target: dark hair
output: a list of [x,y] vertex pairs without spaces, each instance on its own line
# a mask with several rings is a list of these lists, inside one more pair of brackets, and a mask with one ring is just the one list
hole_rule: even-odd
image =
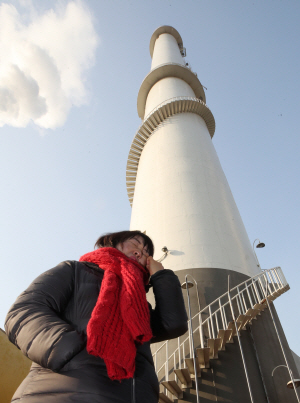
[[113,233],[109,233],[101,236],[102,237],[99,237],[95,244],[95,248],[108,247],[112,247],[116,248],[117,245],[120,244],[124,243],[126,240],[134,238],[135,236],[139,236],[143,238],[145,248],[146,247],[147,247],[147,251],[151,257],[154,253],[154,246],[152,241],[146,234],[141,232],[141,231],[136,230],[138,231],[122,231]]

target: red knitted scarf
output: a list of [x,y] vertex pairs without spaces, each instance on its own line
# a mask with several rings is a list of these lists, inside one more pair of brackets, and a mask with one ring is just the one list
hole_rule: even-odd
[[136,345],[144,343],[152,338],[150,323],[150,315],[144,285],[149,281],[149,271],[137,262],[129,258],[117,249],[104,247],[81,256],[79,260],[95,263],[105,271],[98,299],[87,326],[87,353],[104,358],[109,378],[113,380],[119,380],[134,377],[135,367]]

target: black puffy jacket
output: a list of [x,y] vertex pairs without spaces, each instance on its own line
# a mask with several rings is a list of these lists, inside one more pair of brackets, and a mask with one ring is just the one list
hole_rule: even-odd
[[[158,403],[158,383],[153,364],[149,342],[137,347],[136,362],[135,378],[121,381],[113,381],[108,378],[104,361],[100,358],[88,354],[86,350],[86,327],[98,297],[104,272],[92,263],[70,261],[66,261],[39,276],[18,298],[8,313],[5,326],[8,337],[33,363],[29,374],[18,388],[12,400],[16,403],[129,403]],[[161,270],[154,274],[151,279],[156,302],[155,310],[150,307],[152,332],[154,336],[151,343],[177,337],[187,331],[187,319],[179,281],[176,275],[170,270]]]

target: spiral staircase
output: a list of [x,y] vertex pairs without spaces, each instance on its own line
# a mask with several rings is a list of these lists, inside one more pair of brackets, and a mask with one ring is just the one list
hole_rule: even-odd
[[[218,359],[218,352],[226,349],[226,343],[232,343],[236,340],[240,341],[240,332],[257,319],[262,320],[261,312],[269,308],[269,303],[288,290],[289,286],[280,267],[276,267],[265,271],[245,281],[231,289],[229,287],[227,292],[201,310],[194,317],[189,316],[189,325],[188,336],[184,335],[176,340],[169,340],[165,342],[157,349],[153,355],[156,371],[160,385],[159,403],[171,403],[178,399],[182,399],[184,390],[191,387],[194,379],[196,386],[196,391],[198,395],[198,379],[201,375],[201,371],[210,367],[210,360]],[[190,284],[186,281],[187,293]]]

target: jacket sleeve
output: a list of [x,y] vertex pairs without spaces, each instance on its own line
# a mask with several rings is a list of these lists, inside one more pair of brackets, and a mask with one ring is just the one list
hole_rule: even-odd
[[188,328],[187,321],[187,317],[181,287],[178,278],[172,270],[165,269],[155,273],[151,278],[151,283],[153,287],[153,291],[155,298],[155,309],[150,308],[151,320],[151,325],[153,336],[152,343],[174,338],[178,337],[186,332]]
[[63,262],[54,268],[44,273],[37,278],[32,283],[18,298],[8,313],[6,318],[5,327],[9,340],[13,343],[31,360],[46,368],[48,368],[54,371],[58,371],[75,355],[85,347],[85,336],[78,333],[74,327],[69,323],[62,319],[62,313],[66,307],[73,292],[74,287],[75,271],[71,262]]

